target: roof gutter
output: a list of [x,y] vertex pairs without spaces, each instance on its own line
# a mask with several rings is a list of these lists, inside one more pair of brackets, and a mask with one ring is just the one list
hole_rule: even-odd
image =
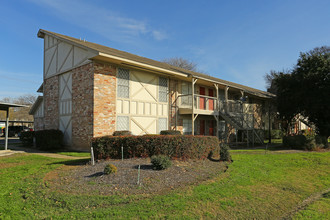
[[134,61],[120,57],[112,55],[107,54],[105,53],[99,52],[99,55],[108,58],[118,60],[122,62],[128,63],[134,65],[139,66],[152,70],[154,70],[162,72],[173,75],[183,77],[188,77],[188,75],[187,74],[179,73],[174,71],[168,70],[161,68],[146,64],[139,62]]
[[[189,76],[197,79],[201,79],[207,81],[218,84],[231,87],[232,88],[234,88],[245,92],[246,93],[247,93],[261,97],[266,98],[271,98],[273,97],[271,95],[261,94],[256,92],[252,92],[242,88],[236,86],[228,85],[224,83],[213,80],[198,76],[192,75],[194,74],[189,74]],[[273,96],[274,98],[275,96],[275,95]]]

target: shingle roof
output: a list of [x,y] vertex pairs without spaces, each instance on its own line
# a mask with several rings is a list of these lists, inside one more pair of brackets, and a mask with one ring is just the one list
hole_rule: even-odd
[[208,80],[213,81],[217,83],[242,90],[245,92],[261,97],[266,98],[271,98],[275,96],[274,94],[263,91],[239,84],[224,80],[204,74],[184,69],[170,65],[166,63],[154,60],[126,52],[98,44],[60,34],[41,29],[38,31],[38,36],[43,38],[44,34],[52,35],[75,44],[95,51],[96,52],[102,53],[122,58],[141,63],[149,65],[187,75],[187,77],[191,76]]

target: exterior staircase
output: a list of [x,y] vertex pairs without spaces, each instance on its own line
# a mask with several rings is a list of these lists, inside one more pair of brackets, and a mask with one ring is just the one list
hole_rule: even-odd
[[227,123],[231,125],[236,129],[241,131],[246,134],[247,140],[247,141],[253,143],[257,140],[257,142],[263,145],[264,143],[263,138],[257,133],[256,129],[260,128],[262,127],[258,123],[254,118],[253,110],[250,109],[252,108],[253,109],[253,104],[245,104],[239,101],[235,101],[231,100],[228,102],[221,102],[219,108],[219,116],[221,116]]

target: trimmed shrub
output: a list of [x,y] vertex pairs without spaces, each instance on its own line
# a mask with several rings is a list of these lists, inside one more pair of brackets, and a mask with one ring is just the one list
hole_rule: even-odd
[[23,131],[25,132],[21,132],[20,139],[23,145],[24,146],[28,147],[33,146],[33,140],[35,135],[34,131]]
[[285,147],[289,147],[291,148],[304,150],[305,149],[305,145],[307,142],[306,136],[302,135],[294,135],[292,136],[284,136],[283,139],[283,146]]
[[230,162],[232,161],[231,156],[229,151],[230,149],[228,145],[223,143],[221,143],[220,146],[220,161],[226,161]]
[[63,132],[59,130],[42,130],[38,131],[35,131],[36,145],[37,148],[43,150],[50,150],[61,149],[63,145]]
[[169,157],[164,155],[153,155],[151,158],[151,162],[153,166],[154,169],[159,170],[164,170],[168,168],[172,165],[172,163]]
[[105,159],[114,158],[121,159],[121,148],[123,145],[124,155],[125,158],[142,157],[150,157],[154,155],[165,155],[171,158],[186,159],[206,159],[212,150],[215,154],[219,152],[219,140],[214,136],[203,136],[181,135],[159,135],[153,136],[147,135],[149,136],[107,136],[95,138],[92,139],[92,144],[97,159]]
[[287,136],[283,137],[283,146],[288,147],[290,147],[294,149],[306,150],[313,151],[311,150],[316,150],[322,148],[328,148],[329,144],[328,146],[327,140],[326,138],[318,135],[315,136],[311,135],[296,135],[292,136]]
[[329,145],[328,138],[324,136],[316,135],[315,137],[315,141],[317,145],[322,147],[323,148],[328,148],[330,144]]
[[181,132],[176,130],[162,130],[160,133],[160,135],[181,135]]
[[129,136],[133,134],[129,131],[125,130],[126,131],[115,131],[113,134],[113,136]]
[[115,165],[111,164],[107,164],[104,169],[104,174],[109,175],[109,174],[113,174],[117,173],[117,167]]

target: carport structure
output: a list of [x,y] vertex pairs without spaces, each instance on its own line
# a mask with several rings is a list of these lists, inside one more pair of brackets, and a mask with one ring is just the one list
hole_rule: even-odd
[[6,118],[5,125],[6,129],[5,134],[5,150],[7,150],[8,146],[8,135],[9,119],[9,110],[12,106],[13,108],[20,107],[28,107],[24,105],[23,105],[8,103],[4,103],[0,102],[0,111],[6,111]]

